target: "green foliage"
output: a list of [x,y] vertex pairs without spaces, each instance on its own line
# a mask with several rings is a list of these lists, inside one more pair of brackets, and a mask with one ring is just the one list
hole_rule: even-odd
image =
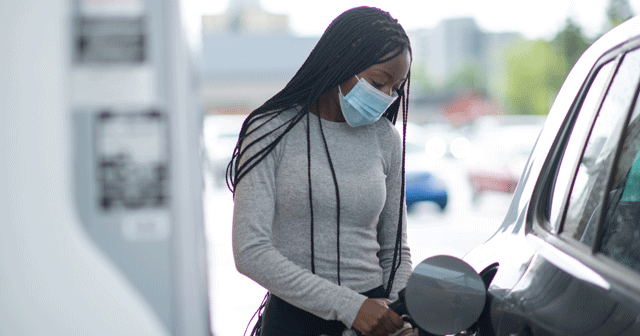
[[568,72],[569,66],[565,56],[550,42],[541,40],[524,41],[513,44],[504,52],[504,80],[502,81],[506,106],[513,114],[525,114],[546,115]]
[[582,30],[571,18],[567,18],[563,29],[557,33],[552,42],[557,49],[564,55],[570,68],[574,65],[579,58],[589,46],[592,43],[583,35]]
[[487,76],[478,64],[474,62],[467,62],[458,69],[449,79],[446,85],[447,89],[454,91],[469,91],[487,94]]
[[[525,114],[546,115],[550,108],[559,90],[570,70],[593,41],[584,35],[581,27],[572,18],[567,18],[564,26],[551,41],[539,40],[521,40],[500,51],[502,55],[502,70],[500,74],[491,73],[491,77],[476,63],[470,62],[465,64],[449,77],[444,88],[439,88],[451,91],[469,90],[491,95],[495,99],[500,99],[510,114]],[[629,19],[634,15],[628,0],[610,0],[606,12],[608,21],[606,31]],[[434,88],[423,66],[418,67],[413,66],[412,71],[412,81],[418,82],[421,89],[432,92]]]
[[542,40],[530,41],[524,41],[513,45],[504,53],[504,69],[505,77],[503,89],[505,104],[512,113],[525,114],[534,114],[543,115],[547,114],[561,86],[570,70],[584,52],[590,46],[591,42],[583,33],[581,27],[570,18],[567,18],[563,27],[550,42]]
[[434,87],[424,64],[418,63],[419,62],[414,62],[411,67],[411,90],[415,90],[419,91],[430,92],[434,91]]
[[609,0],[609,4],[606,11],[607,18],[610,26],[609,29],[610,29],[618,25],[632,17],[634,14],[628,1],[629,0]]
[[503,82],[503,87],[505,104],[512,113],[525,114],[534,114],[543,115],[547,114],[557,94],[569,71],[592,42],[582,34],[582,29],[571,19],[567,18],[564,28],[558,32],[552,41],[537,40],[533,41],[523,41],[513,45],[504,52],[504,70],[505,78]]

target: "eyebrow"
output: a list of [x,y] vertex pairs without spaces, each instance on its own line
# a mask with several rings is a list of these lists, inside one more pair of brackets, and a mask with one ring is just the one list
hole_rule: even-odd
[[[380,72],[384,74],[388,77],[390,78],[394,78],[393,77],[390,73],[385,70],[381,69],[374,69],[372,70]],[[402,82],[406,81],[407,78],[405,77],[400,79],[400,82]]]

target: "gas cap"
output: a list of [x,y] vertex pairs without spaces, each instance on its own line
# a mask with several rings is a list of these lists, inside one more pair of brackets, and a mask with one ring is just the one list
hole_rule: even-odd
[[480,276],[470,265],[458,258],[446,255],[439,255],[425,259],[414,270],[408,281],[404,294],[407,311],[416,324],[421,328],[433,334],[442,335],[454,334],[467,329],[477,321],[484,308],[486,297],[486,291],[485,286]]

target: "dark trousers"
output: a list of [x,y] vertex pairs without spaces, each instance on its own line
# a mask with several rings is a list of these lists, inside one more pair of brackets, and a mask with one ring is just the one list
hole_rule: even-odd
[[[328,321],[296,307],[288,303],[272,294],[270,294],[262,317],[262,324],[260,336],[316,336],[321,335],[340,336],[346,327],[341,321]],[[380,286],[362,294],[370,298],[383,298],[385,294],[384,286]]]

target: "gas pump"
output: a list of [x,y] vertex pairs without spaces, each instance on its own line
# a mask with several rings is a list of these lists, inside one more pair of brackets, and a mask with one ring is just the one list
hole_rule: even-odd
[[8,65],[2,68],[10,87],[0,93],[6,112],[2,122],[6,133],[0,142],[6,159],[0,171],[3,219],[0,228],[0,323],[0,335],[72,335],[211,335],[210,329],[204,227],[202,215],[202,183],[198,136],[201,124],[191,65],[192,55],[187,40],[180,3],[176,0],[70,0],[54,3],[42,0],[36,3],[10,2],[0,15],[4,25],[0,58]]

